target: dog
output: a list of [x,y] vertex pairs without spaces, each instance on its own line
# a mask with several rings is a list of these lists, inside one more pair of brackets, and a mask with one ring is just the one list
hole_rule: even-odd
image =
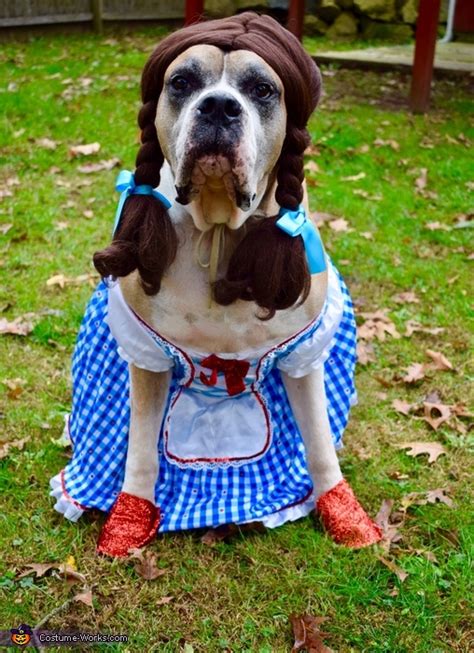
[[99,538],[98,553],[124,557],[131,548],[142,547],[163,531],[260,520],[270,527],[301,517],[316,508],[328,533],[340,544],[353,547],[372,545],[381,538],[380,528],[366,515],[341,472],[336,452],[350,406],[354,402],[355,324],[347,288],[324,251],[317,229],[311,222],[304,184],[303,154],[310,141],[306,126],[320,96],[320,72],[295,37],[269,17],[250,13],[190,26],[165,38],[150,56],[142,75],[141,142],[134,174],[122,172],[116,187],[122,191],[112,244],[94,255],[94,264],[104,278],[87,308],[73,360],[74,398],[69,425],[75,453],[68,467],[50,481],[58,510],[74,521],[91,506],[110,511]]

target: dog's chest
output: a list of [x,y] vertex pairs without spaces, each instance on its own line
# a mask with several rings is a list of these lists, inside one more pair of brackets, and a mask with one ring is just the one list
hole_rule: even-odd
[[313,278],[312,289],[306,302],[301,306],[277,312],[273,318],[266,322],[258,318],[264,314],[254,302],[237,301],[229,306],[222,306],[210,301],[209,273],[207,269],[199,266],[196,262],[193,239],[182,239],[176,259],[163,279],[160,292],[154,296],[147,296],[141,288],[138,273],[133,273],[120,281],[125,300],[138,315],[164,337],[180,347],[212,353],[257,350],[280,343],[301,330],[320,313],[325,300],[327,279],[325,273]]

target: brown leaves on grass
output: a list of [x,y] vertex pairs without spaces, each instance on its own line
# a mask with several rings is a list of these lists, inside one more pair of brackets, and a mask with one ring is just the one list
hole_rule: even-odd
[[427,349],[425,352],[428,357],[431,358],[432,363],[414,363],[406,368],[407,374],[402,379],[405,383],[410,384],[415,383],[424,379],[427,371],[454,371],[454,367],[448,359],[442,353]]
[[381,527],[383,534],[383,538],[380,544],[385,553],[389,553],[392,543],[397,543],[403,538],[399,530],[400,526],[403,524],[403,520],[395,521],[392,515],[392,511],[394,504],[394,500],[390,499],[386,499],[382,503],[378,513],[375,518],[375,523]]
[[265,533],[266,529],[262,522],[251,522],[239,525],[232,523],[220,525],[219,527],[209,529],[201,538],[202,543],[208,546],[214,546],[216,543],[228,540],[243,533],[248,533],[252,532]]
[[12,197],[13,193],[11,189],[15,186],[20,186],[20,179],[16,176],[11,177],[7,177],[5,181],[1,182],[0,187],[0,201],[7,197]]
[[402,583],[406,578],[410,575],[392,561],[382,556],[377,556],[378,560],[393,572]]
[[449,490],[445,488],[435,488],[437,489],[420,492],[412,492],[402,497],[400,509],[404,512],[406,512],[408,508],[414,505],[422,505],[433,504],[440,502],[451,508],[455,505],[448,494]]
[[405,383],[410,384],[415,383],[425,378],[425,365],[418,363],[414,363],[409,366],[405,368],[407,373],[402,379]]
[[358,337],[363,340],[371,340],[375,338],[384,342],[387,334],[396,339],[401,337],[396,328],[395,325],[387,315],[387,309],[381,309],[375,312],[364,312],[358,313],[358,317],[362,317],[365,321],[358,329]]
[[405,324],[406,330],[405,337],[412,337],[413,333],[418,332],[427,334],[432,335],[438,335],[446,330],[442,327],[425,327],[415,320],[408,320]]
[[363,340],[358,340],[357,343],[356,350],[358,363],[361,365],[366,365],[372,362],[376,361],[374,348],[372,344],[368,343]]
[[121,163],[120,159],[115,157],[107,160],[102,160],[98,162],[85,164],[78,166],[78,171],[84,174],[90,174],[106,170],[110,170],[120,165]]
[[446,449],[444,448],[442,444],[435,442],[406,442],[395,446],[401,449],[408,449],[407,455],[414,457],[423,454],[428,454],[428,462],[431,464],[435,462],[442,455],[447,453]]
[[20,316],[11,321],[4,318],[0,318],[0,335],[5,334],[25,336],[29,334],[33,329],[33,323],[25,318]]
[[63,274],[59,274],[55,275],[47,280],[46,285],[49,287],[58,286],[62,289],[67,285],[80,285],[84,283],[88,283],[92,287],[96,284],[98,279],[98,275],[94,273],[87,273],[73,277],[67,277]]
[[473,416],[467,409],[465,405],[461,403],[449,405],[442,403],[440,396],[437,392],[430,392],[422,402],[412,404],[397,399],[392,402],[393,408],[398,412],[406,416],[413,416],[418,419],[422,419],[431,426],[432,429],[436,431],[443,424],[447,423],[461,432],[465,433],[465,427],[458,418],[462,417],[469,418]]
[[413,291],[406,291],[395,294],[392,298],[396,303],[403,304],[407,304],[409,303],[414,304],[421,303],[419,299]]
[[0,442],[0,459],[4,458],[9,455],[10,450],[14,448],[22,450],[26,442],[30,441],[30,437],[26,437],[24,438],[7,442]]
[[89,607],[93,607],[92,590],[88,588],[84,590],[85,591],[79,593],[74,596],[73,600],[77,602],[81,602]]
[[328,637],[328,634],[321,631],[319,626],[327,620],[327,617],[316,617],[305,613],[301,615],[291,614],[289,618],[293,631],[294,643],[290,653],[298,653],[302,651],[309,653],[331,653],[331,650],[323,643],[323,638]]
[[33,573],[38,578],[40,578],[50,571],[58,572],[58,575],[69,582],[85,582],[86,580],[85,576],[77,571],[74,559],[71,555],[65,563],[31,563],[26,566],[26,570],[21,573],[17,578],[21,578]]
[[134,569],[138,575],[146,580],[154,580],[157,578],[166,574],[167,570],[158,568],[156,563],[157,561],[156,554],[149,550],[137,549],[130,549],[131,557],[134,561]]
[[328,224],[331,229],[336,232],[348,232],[353,230],[349,227],[349,225],[348,221],[343,218],[338,218],[328,222]]
[[379,148],[380,147],[388,146],[389,147],[393,150],[397,152],[400,150],[400,146],[398,142],[392,139],[385,140],[380,138],[376,138],[373,143],[374,146]]
[[95,154],[99,152],[101,147],[98,142],[80,145],[71,146],[69,150],[69,156],[72,158],[80,156],[89,156]]

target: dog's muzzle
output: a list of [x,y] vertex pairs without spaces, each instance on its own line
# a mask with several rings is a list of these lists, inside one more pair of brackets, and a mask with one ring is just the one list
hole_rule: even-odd
[[240,122],[243,107],[237,99],[228,94],[222,93],[210,94],[203,98],[199,104],[196,110],[198,120],[198,124],[208,125],[215,127],[229,127]]

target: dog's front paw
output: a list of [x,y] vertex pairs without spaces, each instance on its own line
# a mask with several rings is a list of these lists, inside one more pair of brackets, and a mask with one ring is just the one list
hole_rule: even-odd
[[126,557],[130,549],[143,547],[155,537],[160,521],[160,509],[148,500],[123,492],[121,492],[112,508],[99,536],[97,552],[114,557]]
[[325,528],[335,542],[351,548],[359,548],[371,545],[381,540],[382,536],[382,530],[367,514],[359,503],[347,481],[343,479],[334,487],[320,496],[316,503],[316,507]]

